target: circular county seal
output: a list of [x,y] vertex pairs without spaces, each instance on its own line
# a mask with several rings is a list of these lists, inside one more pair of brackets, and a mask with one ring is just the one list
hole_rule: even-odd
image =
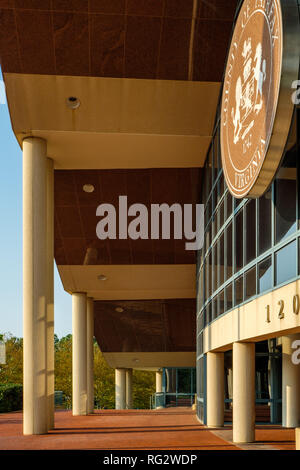
[[236,198],[249,197],[257,197],[263,194],[271,182],[279,164],[283,149],[275,164],[268,167],[266,163],[280,92],[283,50],[283,35],[282,12],[280,0],[245,0],[238,15],[227,60],[222,98],[220,136],[221,142],[222,165],[229,190]]

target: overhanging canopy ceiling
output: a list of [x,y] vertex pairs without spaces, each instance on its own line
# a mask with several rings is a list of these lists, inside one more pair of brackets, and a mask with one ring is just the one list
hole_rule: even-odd
[[31,74],[93,76],[174,80],[221,81],[229,38],[237,0],[199,0],[192,22],[194,0],[157,0],[153,1],[117,0],[2,0],[0,4],[0,53],[3,72]]

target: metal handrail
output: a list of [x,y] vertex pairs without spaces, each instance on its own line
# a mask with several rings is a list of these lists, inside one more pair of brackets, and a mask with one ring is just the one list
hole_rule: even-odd
[[162,407],[164,408],[169,405],[168,400],[168,398],[175,398],[175,405],[172,406],[178,406],[178,399],[181,397],[186,398],[190,398],[191,404],[190,402],[191,406],[192,406],[194,402],[194,398],[195,394],[193,393],[187,393],[173,392],[175,393],[169,392],[156,392],[151,395],[150,400],[150,405],[151,409],[156,409],[154,408]]

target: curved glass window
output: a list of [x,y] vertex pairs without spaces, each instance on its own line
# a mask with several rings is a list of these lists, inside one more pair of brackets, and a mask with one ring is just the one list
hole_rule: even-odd
[[205,244],[198,257],[198,279],[204,279],[199,289],[203,289],[203,295],[198,295],[198,313],[202,313],[206,325],[231,309],[251,300],[261,294],[296,278],[300,272],[299,260],[300,232],[299,228],[298,173],[299,148],[297,134],[297,124],[300,115],[298,110],[293,121],[291,136],[281,165],[271,186],[265,194],[258,199],[234,199],[227,189],[220,163],[219,126],[216,126],[213,142],[209,150],[204,172],[204,181],[202,201],[205,205]]

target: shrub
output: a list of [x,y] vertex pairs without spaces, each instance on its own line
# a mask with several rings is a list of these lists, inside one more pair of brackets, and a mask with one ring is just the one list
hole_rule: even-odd
[[8,384],[0,384],[0,412],[4,412],[17,411],[22,409],[23,403],[23,386],[19,384],[6,383]]

